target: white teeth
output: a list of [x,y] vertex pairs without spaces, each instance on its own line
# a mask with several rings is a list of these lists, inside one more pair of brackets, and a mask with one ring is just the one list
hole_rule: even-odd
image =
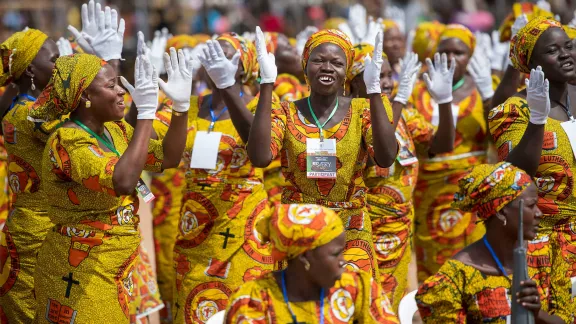
[[330,82],[335,80],[331,77],[325,76],[319,78],[320,81],[323,81]]

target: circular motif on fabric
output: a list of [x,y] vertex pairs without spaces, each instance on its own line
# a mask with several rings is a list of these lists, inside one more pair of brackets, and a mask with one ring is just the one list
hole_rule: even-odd
[[330,297],[330,306],[332,314],[340,321],[346,323],[350,321],[354,314],[355,310],[355,305],[350,292],[344,289],[340,288],[333,293]]
[[263,217],[262,213],[266,208],[268,203],[267,200],[262,200],[255,208],[246,221],[244,236],[245,243],[242,246],[247,255],[256,261],[265,264],[273,264],[274,262],[271,254],[270,244],[264,244],[261,235],[256,229],[256,224],[259,219]]
[[369,273],[375,276],[375,270],[372,266],[373,262],[373,258],[370,247],[371,241],[370,243],[360,239],[347,242],[344,251],[343,256],[347,263],[346,263],[345,267],[353,271],[357,270],[361,270]]
[[570,167],[566,161],[559,155],[545,155],[540,158],[540,163],[535,176],[535,181],[539,191],[539,195],[542,197],[546,196],[554,198],[561,201],[567,199],[572,193],[574,185],[573,175]]
[[20,269],[19,257],[16,246],[6,225],[5,226],[0,234],[0,296],[4,296],[13,286],[18,276]]
[[179,225],[180,234],[184,236],[183,238],[178,240],[178,245],[184,248],[190,248],[195,247],[202,243],[207,237],[214,225],[214,221],[218,216],[218,211],[211,201],[200,194],[195,192],[187,192],[183,201],[185,202],[182,209]]
[[225,310],[230,296],[232,292],[230,288],[223,283],[214,281],[201,284],[197,286],[191,291],[186,300],[185,309],[185,319],[186,323],[206,323],[213,315],[222,310]]
[[315,205],[291,205],[288,213],[288,217],[292,223],[300,225],[309,225],[314,220],[315,216],[322,212],[322,207]]
[[23,192],[28,192],[33,193],[38,191],[40,187],[40,179],[35,169],[28,163],[23,159],[15,155],[11,154],[9,156],[8,173],[9,185],[13,192],[17,194]]
[[156,199],[152,200],[152,205],[153,225],[160,225],[165,221],[169,214],[173,204],[173,198],[169,188],[164,182],[154,176],[151,180],[150,188]]
[[115,218],[116,216],[116,222],[112,222],[113,224],[116,223],[119,225],[131,225],[136,224],[138,220],[135,216],[136,213],[135,208],[133,204],[129,204],[127,205],[118,207],[116,211]]
[[454,195],[449,193],[445,193],[437,197],[433,204],[430,207],[427,219],[427,226],[431,237],[436,241],[442,244],[456,244],[463,241],[466,233],[470,233],[475,227],[475,217],[473,213],[467,212],[462,212],[451,207]]

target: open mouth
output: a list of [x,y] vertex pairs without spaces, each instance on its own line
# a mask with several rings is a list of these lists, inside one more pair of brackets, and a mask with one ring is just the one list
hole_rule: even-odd
[[125,104],[123,100],[119,101],[118,100],[117,105],[123,108],[125,107]]
[[331,85],[335,83],[335,81],[336,81],[334,77],[330,76],[322,75],[324,76],[321,76],[317,79],[319,80],[321,84],[327,85]]
[[381,88],[382,92],[386,95],[388,96],[391,95],[392,91],[392,88],[390,87],[383,87],[385,88]]
[[564,63],[561,66],[562,69],[566,71],[570,71],[574,69],[574,63],[572,61],[568,61]]

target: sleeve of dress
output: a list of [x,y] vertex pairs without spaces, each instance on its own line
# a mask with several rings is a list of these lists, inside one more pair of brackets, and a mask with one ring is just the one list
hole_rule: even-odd
[[455,280],[455,278],[441,271],[426,280],[418,290],[415,298],[418,306],[419,311],[424,323],[466,323],[466,311],[462,305],[462,297],[459,285]]
[[[149,143],[148,150],[147,159],[144,168],[144,170],[157,173],[162,172],[162,165],[164,157],[163,148],[163,143],[161,139],[155,140],[151,139]],[[124,120],[113,122],[119,127],[128,143],[131,141],[134,132],[134,128]]]
[[416,109],[412,108],[402,109],[402,115],[406,123],[408,130],[411,135],[415,145],[416,145],[418,150],[425,149],[429,147],[430,143],[433,138],[435,131],[435,127],[431,123],[427,121],[421,113]]
[[358,275],[359,282],[357,288],[362,289],[361,296],[362,296],[360,308],[361,312],[360,318],[357,319],[359,323],[374,323],[395,324],[399,323],[398,319],[393,310],[392,305],[387,297],[383,293],[382,288],[373,279],[369,273],[359,272]]
[[518,97],[511,97],[504,103],[494,108],[489,112],[488,119],[490,132],[497,149],[499,161],[504,161],[513,149],[520,141],[529,123],[529,109],[526,100]]
[[287,114],[289,114],[289,105],[294,103],[282,102],[272,102],[271,119],[271,139],[272,139],[270,148],[272,155],[272,160],[275,160],[283,146],[284,137],[286,129]]
[[[571,278],[565,275],[570,270],[568,264],[562,255],[563,251],[551,251],[550,253],[553,259],[552,263],[554,266],[550,268],[548,273],[542,273],[539,275],[549,275],[550,292],[550,296],[548,313],[559,317],[566,323],[576,323],[576,301],[574,288],[575,282],[573,285]],[[543,295],[542,290],[539,294]]]
[[262,299],[261,289],[258,289],[257,281],[246,283],[240,286],[238,290],[230,297],[230,301],[227,308],[224,323],[229,324],[238,324],[242,323],[253,324],[264,324],[268,322],[266,316],[267,302]]
[[[369,100],[365,99],[352,99],[352,105],[358,104],[362,104],[362,132],[363,140],[366,146],[367,151],[370,157],[374,158],[373,139],[373,133],[371,121],[370,106]],[[383,95],[382,94],[381,98],[388,117],[390,123],[393,123],[393,113],[392,106],[387,96]],[[357,111],[354,108],[353,111]]]

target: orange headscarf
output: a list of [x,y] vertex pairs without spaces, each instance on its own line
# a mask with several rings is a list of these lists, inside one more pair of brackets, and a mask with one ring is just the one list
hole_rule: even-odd
[[434,48],[441,34],[446,27],[445,25],[436,21],[431,22],[424,22],[419,24],[416,28],[412,46],[412,51],[418,55],[420,61],[424,62],[426,58],[431,58],[433,55]]
[[348,36],[339,30],[333,29],[322,30],[312,35],[308,40],[305,45],[302,57],[302,67],[305,72],[306,70],[308,60],[311,54],[316,47],[325,43],[331,43],[340,47],[343,51],[346,57],[346,62],[347,66],[346,73],[347,75],[352,66],[354,61],[354,48]]

